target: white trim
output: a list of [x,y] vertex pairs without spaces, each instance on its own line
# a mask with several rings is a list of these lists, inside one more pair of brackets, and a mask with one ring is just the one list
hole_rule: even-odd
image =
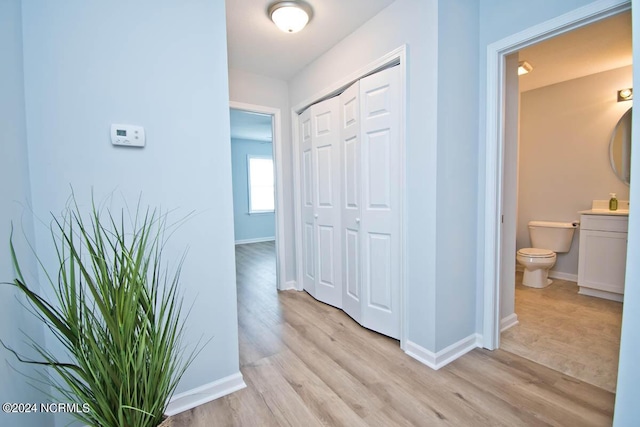
[[407,45],[402,45],[343,79],[333,84],[292,108],[291,116],[294,163],[294,190],[295,228],[297,285],[296,290],[303,291],[303,285],[301,208],[299,202],[301,198],[300,180],[295,178],[300,176],[300,165],[298,152],[299,142],[299,114],[310,105],[339,93],[358,80],[393,65],[397,64],[400,68],[400,110],[400,183],[401,187],[399,207],[400,227],[401,231],[400,245],[400,346],[404,351],[407,343],[408,315],[406,308],[408,305],[405,279],[407,266],[406,254],[407,214],[405,209],[406,197],[406,130],[407,116],[406,112],[407,92]]
[[299,155],[300,137],[299,118],[297,113],[292,108],[291,115],[292,136],[293,148],[292,152],[293,156],[294,176],[293,180],[294,186],[294,198],[293,196],[294,205],[295,249],[296,255],[296,277],[297,285],[296,289],[303,292],[303,270],[304,268],[302,258],[303,258],[302,241],[302,215],[301,202],[302,198],[301,194],[300,181],[301,172]]
[[186,411],[195,407],[209,402],[242,389],[246,387],[241,373],[239,372],[193,389],[172,396],[165,412],[165,415],[170,416]]
[[285,288],[279,290],[298,290],[297,288],[297,284],[295,280],[291,280],[293,281],[287,281],[285,285]]
[[277,288],[281,289],[285,288],[286,272],[285,230],[284,215],[284,196],[283,157],[281,121],[281,109],[233,101],[229,101],[230,108],[252,112],[272,115],[273,137],[272,143],[273,147],[274,170],[275,176],[275,203],[276,253]]
[[519,324],[518,318],[516,313],[512,313],[512,314],[500,320],[500,332],[503,332],[508,329],[518,324]]
[[484,347],[494,349],[499,347],[500,324],[499,313],[499,291],[501,264],[501,211],[503,191],[504,107],[504,70],[505,56],[541,41],[630,9],[630,0],[600,0],[529,28],[493,43],[487,47],[487,71],[486,152],[485,161],[479,169],[481,175],[484,170],[485,188],[484,227],[484,249],[479,259],[484,268],[483,285],[483,327]]
[[576,274],[567,273],[553,270],[549,270],[548,277],[563,280],[575,282],[579,281],[578,280],[578,275]]
[[265,237],[249,239],[236,240],[234,245],[239,245],[264,242],[273,241],[277,240],[276,239],[275,236]]
[[600,298],[620,302],[624,302],[624,295],[619,293],[604,291],[596,289],[585,287],[580,286],[579,289],[578,294],[587,296]]
[[482,337],[478,334],[472,334],[467,337],[435,353],[430,351],[411,341],[407,340],[405,352],[406,354],[433,369],[437,370],[450,363],[472,350],[481,346]]

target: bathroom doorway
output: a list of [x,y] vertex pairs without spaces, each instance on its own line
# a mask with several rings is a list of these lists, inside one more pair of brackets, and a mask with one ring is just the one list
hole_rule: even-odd
[[[500,331],[504,329],[503,339],[509,340],[529,317],[542,319],[540,326],[550,334],[555,334],[549,325],[558,322],[569,327],[570,320],[582,318],[596,318],[589,310],[611,316],[609,320],[601,319],[595,323],[599,326],[579,324],[573,332],[566,328],[567,336],[583,339],[589,335],[584,333],[596,331],[602,345],[609,348],[619,346],[620,303],[616,308],[614,303],[580,296],[587,303],[583,308],[570,301],[566,301],[545,315],[540,309],[562,300],[564,293],[573,296],[577,293],[577,271],[567,271],[567,265],[577,262],[578,231],[575,235],[571,253],[559,256],[556,267],[562,267],[550,275],[556,283],[548,289],[556,292],[546,296],[539,289],[531,290],[521,286],[521,273],[515,271],[515,256],[516,248],[530,245],[526,231],[526,220],[522,220],[524,207],[521,202],[526,199],[523,195],[522,174],[522,161],[532,160],[530,156],[524,157],[522,146],[518,157],[518,135],[526,124],[521,122],[518,116],[523,107],[517,80],[515,95],[509,92],[509,72],[515,72],[520,62],[527,59],[520,55],[535,47],[562,37],[557,36],[568,31],[586,28],[588,24],[602,25],[608,19],[619,20],[624,12],[628,14],[630,4],[622,4],[608,10],[591,11],[587,18],[572,17],[572,23],[568,18],[564,25],[540,29],[540,34],[535,35],[527,34],[528,39],[512,39],[504,43],[505,47],[495,46],[496,57],[504,59],[504,67],[494,71],[503,76],[494,89],[498,92],[503,91],[505,105],[500,105],[496,100],[495,111],[488,110],[489,121],[487,134],[489,147],[492,139],[499,142],[494,148],[501,148],[504,160],[497,156],[500,171],[493,177],[487,174],[487,195],[494,187],[503,202],[493,209],[488,202],[485,232],[490,237],[486,248],[497,248],[498,262],[493,263],[489,256],[485,261],[485,334],[488,349],[500,347],[530,358],[536,357],[532,349],[543,341],[540,334],[523,335],[517,344],[500,341]],[[539,188],[552,188],[551,193],[538,190],[538,195],[553,204],[562,184],[571,179],[575,172],[564,170],[565,178],[557,179],[554,185]],[[556,358],[556,366],[550,355],[547,360],[535,360],[579,378],[578,362],[572,365]],[[578,219],[578,211],[587,207],[572,208],[568,217],[549,217],[559,213],[549,213],[545,216],[528,218],[539,220],[572,221]],[[614,357],[599,356],[598,362],[614,364],[612,371],[617,374],[617,351]],[[579,350],[564,350],[572,363],[584,356]],[[555,165],[548,161],[547,169],[562,173],[566,165]],[[543,70],[544,64],[531,62],[534,68],[530,75],[534,76],[536,69]],[[602,195],[596,195],[583,202],[590,205],[591,199],[608,197],[608,190]],[[565,316],[564,320],[552,320],[552,313],[559,313]],[[613,385],[597,384],[606,389],[615,389],[615,379]],[[558,100],[548,100],[547,109],[557,104]],[[491,187],[492,178],[499,178],[498,186]],[[541,89],[530,87],[529,91],[543,93]],[[530,350],[530,355],[518,351],[518,345],[521,350]],[[585,76],[575,76],[565,81],[580,79]],[[492,123],[500,124],[497,129],[490,129]],[[619,343],[611,342],[610,336],[615,336]],[[506,90],[500,89],[500,83],[504,84]],[[556,139],[556,150],[561,150]],[[583,370],[592,370],[586,364]],[[491,155],[491,146],[486,157]],[[553,86],[561,86],[558,81]],[[492,121],[491,115],[497,113]],[[518,80],[524,81],[525,75]],[[536,43],[544,38],[544,42]],[[591,73],[605,72],[601,70]]]

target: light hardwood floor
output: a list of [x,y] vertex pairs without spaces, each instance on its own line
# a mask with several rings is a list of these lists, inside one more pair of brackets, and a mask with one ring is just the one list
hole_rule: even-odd
[[247,388],[173,417],[173,426],[427,426],[438,425],[461,426],[611,426],[614,398],[613,394],[507,352],[476,349],[440,370],[434,371],[404,354],[396,341],[361,327],[341,311],[316,301],[306,293],[294,291],[276,292],[273,243],[237,246],[239,332],[241,369]]
[[578,294],[577,283],[555,278],[552,285],[543,289],[530,288],[522,285],[522,272],[517,272],[516,277],[515,310],[518,316],[519,324],[503,332],[501,336],[501,348],[612,392],[615,392],[617,377],[622,311],[622,303]]

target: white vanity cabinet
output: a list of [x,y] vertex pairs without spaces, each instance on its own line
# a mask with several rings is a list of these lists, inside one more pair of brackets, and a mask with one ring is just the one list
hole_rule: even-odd
[[628,219],[628,215],[588,214],[582,214],[580,218],[580,233],[578,279],[579,293],[585,295],[599,297],[617,301],[623,301],[625,279]]

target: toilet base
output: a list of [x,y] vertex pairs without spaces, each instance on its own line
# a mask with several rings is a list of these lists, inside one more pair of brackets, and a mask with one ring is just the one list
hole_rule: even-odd
[[530,287],[537,288],[544,288],[552,284],[554,282],[550,279],[548,279],[548,270],[544,269],[537,269],[532,271],[525,269],[523,276],[523,285]]

